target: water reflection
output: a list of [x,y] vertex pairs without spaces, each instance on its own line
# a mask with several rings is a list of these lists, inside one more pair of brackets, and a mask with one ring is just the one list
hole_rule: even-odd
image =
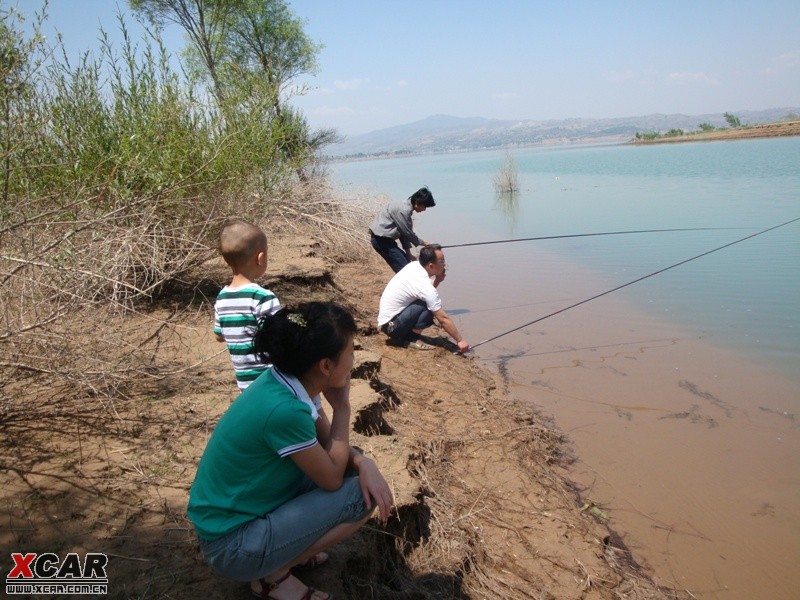
[[495,198],[494,209],[501,213],[505,219],[508,226],[508,233],[514,235],[520,216],[519,195],[519,191],[502,192],[496,191]]

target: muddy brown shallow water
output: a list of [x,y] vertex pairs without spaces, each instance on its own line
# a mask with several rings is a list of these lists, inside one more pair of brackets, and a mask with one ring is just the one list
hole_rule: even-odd
[[[516,395],[542,408],[567,435],[578,458],[569,475],[584,491],[584,496],[598,504],[633,552],[635,559],[652,568],[658,581],[707,599],[797,598],[800,574],[796,567],[800,552],[800,420],[798,382],[717,345],[702,332],[685,330],[638,310],[620,294],[603,297],[477,348],[481,360],[498,365]],[[519,263],[497,261],[481,290],[468,286],[464,280],[474,257],[452,251],[447,256],[449,272],[441,293],[455,310],[459,326],[473,344],[586,298],[610,286],[589,272],[553,256],[538,253],[527,258],[536,262],[536,280],[518,277]],[[453,302],[470,308],[460,311]]]

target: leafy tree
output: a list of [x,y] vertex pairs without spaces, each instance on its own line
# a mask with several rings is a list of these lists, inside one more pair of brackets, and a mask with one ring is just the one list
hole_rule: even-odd
[[303,21],[294,15],[285,0],[129,0],[131,7],[159,26],[167,22],[177,23],[186,30],[192,43],[184,52],[195,73],[210,81],[221,109],[231,124],[248,119],[271,131],[273,140],[286,158],[302,177],[304,165],[320,147],[339,140],[334,130],[310,131],[304,117],[296,111],[287,111],[283,104],[288,95],[289,84],[302,73],[314,74],[317,69],[317,55],[321,47],[310,39],[303,30]]
[[239,1],[232,0],[128,0],[132,9],[144,15],[153,25],[160,27],[169,22],[177,24],[185,30],[200,61],[206,69],[218,102],[222,105],[225,97],[217,66],[220,52],[226,40],[226,32],[227,16]]
[[185,30],[191,42],[188,54],[193,63],[202,65],[220,103],[231,94],[241,97],[240,93],[232,92],[238,88],[253,88],[252,77],[263,77],[271,91],[276,112],[280,112],[280,97],[291,80],[304,73],[316,73],[318,67],[316,57],[322,46],[313,42],[303,31],[303,21],[295,16],[284,0],[129,0],[130,6],[159,28],[169,22],[177,24]]
[[313,42],[303,31],[303,21],[295,16],[284,0],[238,0],[236,9],[229,13],[229,25],[225,46],[225,65],[232,77],[232,82],[239,81],[241,76],[264,76],[274,95],[276,112],[280,114],[280,98],[289,83],[303,73],[315,74],[318,66],[316,57],[322,46]]
[[[303,167],[320,147],[339,139],[333,130],[311,131],[304,117],[298,112],[284,107],[284,100],[288,100],[288,89],[292,81],[304,73],[313,74],[318,70],[317,55],[322,47],[310,39],[303,30],[303,21],[295,16],[284,0],[237,0],[227,16],[226,39],[220,62],[220,70],[224,72],[227,90],[237,89],[239,101],[252,101],[255,96],[266,102],[271,102],[274,137],[284,155],[294,165],[299,175],[304,178]],[[245,85],[249,93],[244,94]]]
[[36,110],[36,105],[33,100],[35,89],[30,80],[41,67],[41,53],[44,39],[40,32],[42,23],[46,18],[47,2],[45,2],[40,12],[36,13],[32,27],[33,34],[27,39],[22,32],[23,16],[13,9],[6,9],[0,5],[0,158],[2,165],[0,172],[0,186],[4,205],[8,202],[11,180],[19,166],[23,156],[29,151],[31,136],[31,112]]
[[716,127],[709,123],[705,122],[698,125],[698,126],[700,130],[701,131],[706,133],[715,131]]
[[738,128],[742,126],[740,119],[734,115],[730,113],[726,112],[723,116],[731,128]]

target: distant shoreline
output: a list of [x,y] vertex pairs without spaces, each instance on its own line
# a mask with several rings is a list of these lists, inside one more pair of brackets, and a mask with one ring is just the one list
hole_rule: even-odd
[[332,164],[339,163],[356,162],[378,160],[388,160],[392,159],[453,154],[515,150],[532,148],[578,146],[609,146],[629,143],[626,136],[607,136],[595,138],[552,140],[502,146],[496,146],[461,148],[456,148],[444,150],[407,151],[391,153],[385,152],[370,154],[335,156],[326,156],[325,161]]
[[628,139],[624,135],[574,139],[552,139],[514,145],[461,148],[453,148],[445,150],[421,150],[396,152],[362,153],[358,155],[326,156],[326,161],[330,164],[416,157],[428,155],[498,151],[510,149],[514,150],[537,147],[553,147],[589,145],[641,145],[706,141],[717,141],[794,136],[800,135],[800,120],[745,126],[733,129],[721,129],[709,132],[690,132],[683,135],[650,139]]
[[643,145],[667,143],[676,143],[700,141],[707,141],[730,140],[773,137],[793,136],[800,135],[800,120],[742,127],[708,132],[694,132],[683,135],[671,137],[662,137],[648,140],[636,139],[631,140],[627,143],[635,145]]

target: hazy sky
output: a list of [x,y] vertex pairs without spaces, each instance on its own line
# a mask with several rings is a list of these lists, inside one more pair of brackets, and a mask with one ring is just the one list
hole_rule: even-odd
[[[336,127],[342,134],[354,134],[411,122],[436,114],[470,117],[547,120],[575,117],[618,117],[660,113],[696,114],[730,112],[800,105],[800,0],[696,0],[628,1],[606,0],[288,0],[296,14],[305,20],[308,36],[325,45],[319,56],[320,72],[304,81],[312,90],[292,102],[303,109],[313,127]],[[116,34],[115,0],[51,0],[50,23],[62,32],[68,47],[85,49],[96,43],[98,24]],[[167,30],[167,43],[177,50],[183,43],[179,29]],[[39,0],[10,1],[27,13],[42,5]],[[127,2],[118,3],[127,14]]]

